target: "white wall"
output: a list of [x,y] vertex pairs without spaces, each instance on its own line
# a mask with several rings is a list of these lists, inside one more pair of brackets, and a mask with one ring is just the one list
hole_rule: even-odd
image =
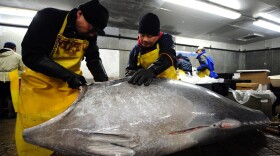
[[[98,39],[98,45],[100,49],[101,57],[106,70],[110,78],[111,79],[120,78],[124,77],[125,69],[128,61],[129,51],[137,44],[137,40],[122,39],[116,38],[104,37],[100,36]],[[279,47],[280,38],[273,39],[241,46],[237,45],[198,39],[189,38],[177,36],[173,36],[176,43],[184,44],[189,45],[194,45],[198,46],[201,45],[214,48],[223,49],[235,50],[244,49],[248,50],[261,49],[268,47],[272,48]],[[26,28],[19,28],[3,26],[0,26],[0,49],[6,41],[11,41],[17,43],[17,52],[21,55],[21,43],[25,34],[27,30]],[[138,32],[139,31],[133,30],[108,27],[105,30],[107,34],[114,35],[119,35],[127,37],[137,38]],[[244,69],[245,56],[240,52],[239,61],[240,69]],[[177,46],[179,51],[184,49],[194,51],[195,48],[191,48],[182,46]],[[214,51],[209,53],[215,58],[220,59],[214,56],[217,55],[222,55]],[[86,77],[91,77],[87,70],[85,71]],[[219,60],[215,60],[218,64],[214,64],[218,66],[224,65],[223,64],[219,64]],[[193,61],[195,65],[195,58]],[[227,69],[224,71],[222,72],[227,72]]]
[[0,49],[2,49],[4,45],[5,42],[13,42],[15,43],[17,47],[17,51],[16,52],[20,54],[21,54],[21,43],[27,30],[26,28],[18,28],[12,27],[0,26]]
[[[119,50],[112,50],[100,49],[100,56],[102,60],[104,67],[110,80],[119,78],[120,72],[119,64],[120,64],[119,60],[120,56],[120,54]],[[81,69],[83,73],[83,75],[87,80],[88,83],[93,82],[93,78],[91,74],[86,65],[86,63],[84,59],[81,64]]]
[[114,79],[119,78],[120,72],[119,66],[120,62],[119,57],[120,59],[120,54],[119,50],[112,50],[100,49],[100,56],[102,60],[104,67],[108,75],[111,79]]

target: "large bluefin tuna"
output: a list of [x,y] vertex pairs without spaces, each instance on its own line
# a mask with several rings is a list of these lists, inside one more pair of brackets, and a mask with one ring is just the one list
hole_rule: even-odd
[[90,85],[82,88],[79,98],[66,111],[54,118],[37,126],[24,130],[24,139],[28,142],[37,145],[68,155],[140,155],[147,156],[168,154],[194,146],[212,142],[218,139],[225,138],[244,131],[258,128],[262,128],[264,124],[270,122],[268,118],[260,111],[250,109],[228,99],[202,87],[176,80],[156,79],[151,85],[147,87],[128,84],[126,80],[120,80]]

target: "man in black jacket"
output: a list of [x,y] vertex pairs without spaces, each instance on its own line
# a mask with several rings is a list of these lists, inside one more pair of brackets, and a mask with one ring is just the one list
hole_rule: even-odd
[[126,69],[126,76],[132,76],[128,82],[134,84],[140,85],[144,84],[146,86],[150,85],[154,77],[161,77],[175,79],[177,78],[176,71],[176,67],[177,63],[176,58],[176,53],[174,49],[174,43],[171,35],[166,33],[160,32],[160,22],[158,16],[152,13],[146,13],[142,18],[139,23],[139,27],[138,44],[134,47],[130,53],[128,66]]
[[47,8],[39,11],[33,19],[23,40],[22,45],[22,57],[24,64],[28,67],[22,74],[21,88],[20,92],[21,100],[19,107],[16,131],[16,136],[17,150],[19,155],[49,155],[53,152],[24,142],[22,135],[23,129],[37,125],[48,120],[62,112],[70,106],[75,100],[79,93],[78,87],[86,84],[86,80],[82,75],[80,68],[81,61],[85,58],[88,68],[94,77],[94,80],[100,82],[109,80],[103,66],[99,54],[99,50],[96,44],[97,36],[105,34],[103,29],[107,26],[109,15],[108,10],[100,4],[98,0],[92,0],[70,11],[66,11],[52,8]]

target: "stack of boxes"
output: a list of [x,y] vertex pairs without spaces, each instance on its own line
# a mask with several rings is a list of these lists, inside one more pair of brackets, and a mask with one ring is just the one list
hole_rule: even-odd
[[[241,74],[239,80],[247,80],[251,82],[249,83],[236,83],[236,90],[256,90],[261,92],[252,92],[253,95],[256,95],[254,96],[250,96],[250,99],[245,103],[243,105],[253,109],[255,109],[263,111],[265,115],[270,118],[272,117],[272,102],[273,104],[272,92],[266,91],[267,90],[270,83],[268,76],[269,70],[237,70],[237,72]],[[230,98],[233,99],[233,97]]]
[[268,70],[263,69],[265,70],[238,70],[236,71],[240,73],[240,80],[251,80],[251,83],[237,83],[236,86],[236,90],[251,90],[249,89],[263,91],[267,90],[268,86],[268,85],[270,82],[269,78],[268,77],[268,72],[271,72]]

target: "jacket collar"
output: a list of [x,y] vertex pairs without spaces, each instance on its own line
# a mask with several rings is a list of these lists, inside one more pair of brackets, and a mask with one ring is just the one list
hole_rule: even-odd
[[202,53],[198,54],[199,55],[195,58],[197,59],[202,55],[207,53],[205,52],[207,51],[203,50]]

